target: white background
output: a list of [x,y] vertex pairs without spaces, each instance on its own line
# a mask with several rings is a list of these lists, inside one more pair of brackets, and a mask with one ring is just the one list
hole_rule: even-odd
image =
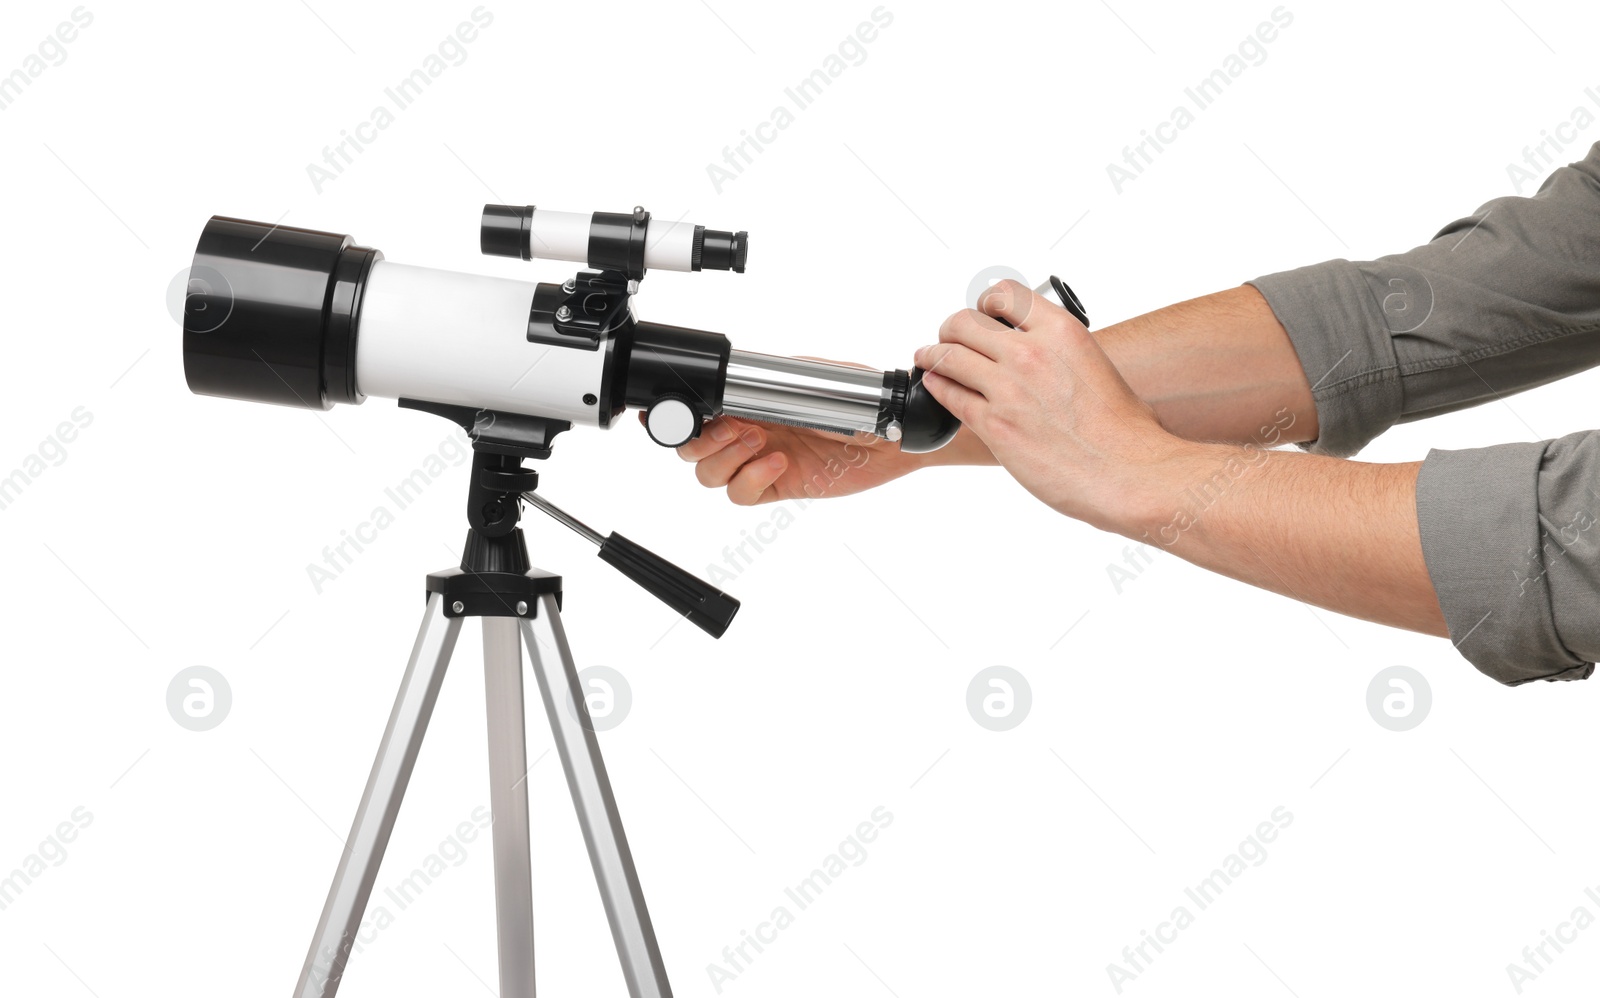
[[[79,806],[93,821],[0,915],[0,991],[17,995],[284,994],[301,963],[413,638],[425,574],[457,559],[465,468],[452,468],[318,596],[306,572],[448,437],[445,423],[379,400],[322,414],[191,396],[166,295],[213,212],[352,234],[396,261],[529,279],[561,279],[571,268],[479,257],[476,224],[483,201],[654,213],[752,233],[748,274],[652,275],[637,305],[644,318],[726,331],[738,347],[905,366],[985,266],[1067,276],[1099,325],[1294,265],[1401,251],[1513,186],[1505,168],[1587,100],[1595,8],[1556,0],[1288,3],[1294,23],[1139,179],[1117,194],[1105,172],[1268,16],[1273,2],[887,5],[893,24],[721,194],[706,172],[872,13],[874,2],[487,5],[493,24],[319,194],[306,170],[447,39],[476,5],[259,0],[249,3],[88,4],[94,22],[0,115],[5,337],[0,475],[20,467],[79,405],[94,420],[0,517],[5,643],[1,726],[0,875],[27,860]],[[722,642],[680,625],[555,524],[530,519],[535,562],[566,575],[568,627],[581,665],[617,668],[633,686],[632,714],[601,738],[676,993],[716,995],[708,970],[880,805],[894,821],[722,994],[1115,994],[1107,970],[1279,806],[1291,825],[1124,993],[1155,995],[1515,994],[1505,967],[1568,917],[1600,875],[1591,847],[1594,683],[1498,687],[1443,642],[1313,611],[1162,557],[1118,593],[1107,574],[1127,543],[1056,516],[995,470],[933,471],[856,498],[811,505],[727,585],[745,609]],[[574,429],[541,469],[551,499],[702,571],[776,511],[732,507],[627,420],[611,433]],[[496,986],[490,848],[483,837],[351,962],[345,995],[475,993]],[[554,755],[531,771],[539,976],[547,994],[622,994],[622,980]],[[477,632],[467,626],[378,883],[381,892],[424,861],[488,797]],[[1593,373],[1495,405],[1389,431],[1362,458],[1417,461],[1429,449],[1552,437],[1593,424]],[[1364,706],[1368,681],[1391,664],[1418,668],[1433,686],[1433,713],[1412,732],[1384,731]],[[166,712],[168,681],[196,664],[220,670],[232,688],[232,713],[211,732],[185,731]],[[986,731],[967,715],[968,681],[994,664],[1026,675],[1034,707],[1014,731]],[[0,74],[23,66],[74,4],[8,3],[0,15]],[[1528,990],[1575,995],[1600,973],[1600,931],[1589,929]],[[535,701],[529,756],[551,744]],[[1597,126],[1562,153],[1580,159]]]

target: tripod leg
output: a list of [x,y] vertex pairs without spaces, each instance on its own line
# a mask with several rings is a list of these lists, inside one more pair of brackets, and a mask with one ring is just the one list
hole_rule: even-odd
[[580,694],[576,669],[553,595],[542,595],[536,620],[523,620],[523,633],[602,897],[631,998],[670,998],[671,991],[627,841],[584,698]]
[[531,998],[534,994],[534,945],[525,727],[524,696],[519,634],[516,618],[487,616],[482,619],[488,726],[500,988],[500,998]]
[[334,998],[356,936],[460,628],[460,618],[446,618],[441,595],[430,595],[424,619],[331,887],[296,990],[297,998]]

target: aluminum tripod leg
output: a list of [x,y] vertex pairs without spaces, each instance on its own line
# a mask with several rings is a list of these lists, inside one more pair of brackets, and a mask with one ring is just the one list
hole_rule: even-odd
[[524,700],[518,621],[513,617],[483,617],[483,640],[488,729],[498,949],[500,998],[534,998],[534,945]]
[[553,594],[540,596],[536,620],[522,620],[524,637],[574,803],[616,945],[627,987],[632,998],[670,998],[671,990],[607,774],[579,687],[576,669]]
[[356,936],[454,646],[460,631],[460,618],[446,618],[441,595],[431,595],[412,653],[296,989],[297,998],[334,998]]

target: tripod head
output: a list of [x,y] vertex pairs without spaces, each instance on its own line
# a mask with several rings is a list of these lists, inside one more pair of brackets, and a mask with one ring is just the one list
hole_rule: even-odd
[[561,598],[560,579],[532,569],[520,524],[522,501],[526,501],[598,546],[599,557],[711,636],[721,638],[740,607],[739,601],[620,534],[602,535],[535,493],[540,479],[537,470],[523,467],[523,460],[549,456],[549,437],[559,431],[550,421],[455,407],[420,404],[411,406],[449,418],[465,428],[474,443],[466,512],[470,528],[459,568],[428,576],[428,591],[444,594],[445,616],[524,616],[530,612],[532,597],[547,592]]

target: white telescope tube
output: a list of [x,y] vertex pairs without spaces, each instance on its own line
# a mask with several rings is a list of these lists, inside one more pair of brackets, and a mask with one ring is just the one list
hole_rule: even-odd
[[355,381],[364,395],[394,399],[405,398],[563,419],[578,425],[605,425],[611,415],[594,402],[603,392],[606,345],[593,350],[529,343],[527,333],[534,283],[377,261],[372,267],[361,311]]

